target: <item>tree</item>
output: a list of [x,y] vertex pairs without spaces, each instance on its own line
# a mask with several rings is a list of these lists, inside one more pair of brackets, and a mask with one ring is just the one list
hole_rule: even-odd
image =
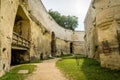
[[74,29],[77,28],[78,22],[78,17],[74,16],[67,15],[69,16],[62,15],[58,12],[56,11],[52,11],[52,9],[50,9],[48,13],[51,15],[51,16],[61,27],[72,30],[76,30]]

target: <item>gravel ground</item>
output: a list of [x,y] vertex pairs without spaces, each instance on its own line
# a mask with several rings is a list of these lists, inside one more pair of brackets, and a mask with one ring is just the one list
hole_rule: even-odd
[[25,80],[69,80],[65,78],[63,74],[58,70],[60,69],[57,69],[55,65],[56,63],[56,61],[60,60],[56,58],[57,59],[54,59],[46,60],[41,63],[36,64],[37,66],[36,70],[31,74],[29,75],[28,76]]

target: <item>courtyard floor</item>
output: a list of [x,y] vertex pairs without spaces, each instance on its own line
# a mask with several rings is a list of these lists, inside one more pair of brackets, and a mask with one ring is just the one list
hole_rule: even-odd
[[59,69],[58,68],[57,70],[56,63],[59,59],[57,57],[56,59],[52,59],[43,61],[42,63],[36,64],[37,66],[36,70],[31,74],[29,75],[28,76],[25,80],[69,80],[67,79],[66,79],[62,73],[61,73]]

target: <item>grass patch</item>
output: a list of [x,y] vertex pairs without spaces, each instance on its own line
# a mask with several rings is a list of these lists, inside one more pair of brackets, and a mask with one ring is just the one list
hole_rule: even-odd
[[[0,78],[0,80],[24,80],[25,77],[29,74],[33,72],[36,66],[31,64],[25,64],[18,66],[12,69],[3,76]],[[29,70],[29,73],[27,74],[19,74],[18,71],[20,70]]]
[[80,54],[64,54],[60,56],[60,58],[65,59],[76,59],[76,57],[79,58],[86,57],[84,55]]
[[42,61],[43,60],[35,59],[33,60],[31,60],[30,63],[41,63]]
[[83,58],[78,59],[79,61],[79,65],[76,64],[76,60],[73,56],[72,58],[70,57],[66,58],[65,58],[57,62],[56,65],[66,76],[66,78],[67,76],[69,80],[120,80],[120,70],[112,70],[104,68],[101,68],[99,62],[93,59]]
[[70,54],[65,54],[59,56],[62,58],[72,56],[72,54],[68,53]]

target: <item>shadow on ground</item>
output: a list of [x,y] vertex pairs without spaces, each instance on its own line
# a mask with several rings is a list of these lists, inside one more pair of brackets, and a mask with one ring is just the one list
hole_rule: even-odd
[[104,68],[101,67],[99,62],[94,59],[92,59],[84,58],[82,65],[79,70],[80,71],[82,71],[86,77],[87,80],[120,80],[120,70],[112,70]]
[[120,70],[112,70],[104,68],[101,67],[99,62],[97,60],[93,59],[91,59],[83,57],[77,57],[76,59],[76,56],[70,56],[68,57],[61,57],[63,58],[56,63],[56,64],[59,69],[66,75],[69,80],[120,80]]

